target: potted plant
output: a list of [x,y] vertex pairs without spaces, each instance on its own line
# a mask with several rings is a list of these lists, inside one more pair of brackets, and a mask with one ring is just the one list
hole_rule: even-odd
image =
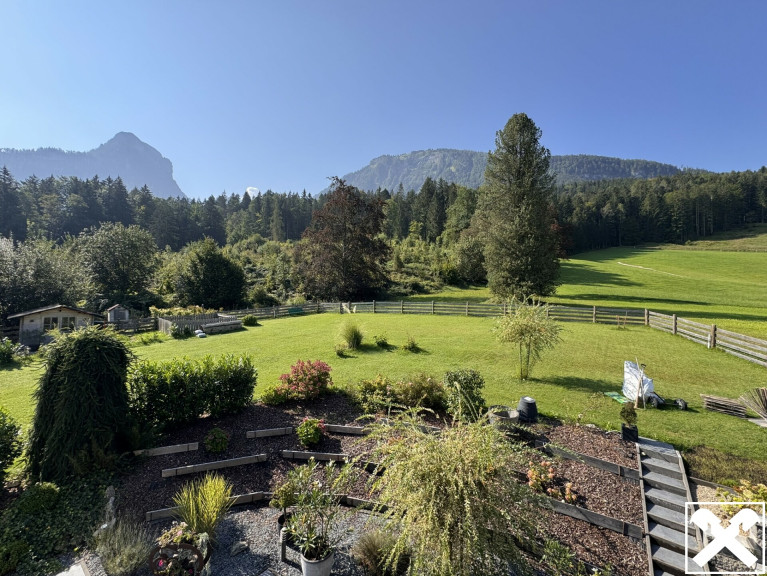
[[638,442],[639,439],[637,425],[637,415],[636,410],[633,404],[629,402],[623,404],[620,413],[622,421],[621,430],[623,440],[631,442]]
[[149,560],[150,569],[154,575],[163,576],[193,576],[201,573],[210,556],[211,549],[207,533],[198,534],[189,527],[186,522],[173,522],[172,526],[160,535],[157,541],[157,545],[150,551]]
[[319,465],[312,458],[308,463],[293,470],[297,497],[293,512],[288,521],[287,530],[301,553],[301,567],[304,576],[329,576],[334,562],[335,533],[334,529],[341,513],[341,501],[350,481],[351,464],[346,464],[339,471],[331,461],[324,467],[323,482],[318,477]]

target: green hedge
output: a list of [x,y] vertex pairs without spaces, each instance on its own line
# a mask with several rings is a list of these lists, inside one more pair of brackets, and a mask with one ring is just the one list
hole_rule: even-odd
[[185,357],[165,362],[142,362],[135,365],[129,374],[128,383],[131,411],[143,426],[162,431],[190,422],[205,413],[215,417],[239,411],[250,403],[256,383],[257,373],[249,356],[237,357],[230,353],[215,359],[209,355],[198,361],[193,361]]

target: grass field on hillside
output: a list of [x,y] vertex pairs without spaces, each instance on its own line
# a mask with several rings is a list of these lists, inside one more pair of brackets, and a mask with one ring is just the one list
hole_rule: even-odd
[[[725,354],[643,326],[620,329],[613,326],[569,323],[563,326],[562,342],[554,351],[548,352],[533,372],[533,380],[521,383],[517,380],[516,349],[494,340],[492,319],[432,316],[363,314],[357,316],[326,314],[265,321],[263,325],[235,333],[217,335],[203,339],[171,340],[133,348],[139,359],[160,361],[179,356],[198,358],[207,354],[250,353],[259,372],[256,395],[278,382],[278,377],[298,359],[321,359],[331,364],[333,380],[340,385],[351,385],[380,373],[394,379],[421,372],[441,378],[446,370],[469,367],[480,371],[486,381],[485,396],[489,404],[517,404],[522,394],[535,397],[540,413],[592,423],[609,428],[619,428],[619,404],[603,396],[603,391],[620,391],[624,360],[638,360],[647,364],[647,374],[654,379],[657,392],[667,398],[685,397],[691,409],[685,413],[672,409],[639,411],[639,432],[687,448],[704,444],[725,452],[754,459],[767,460],[767,453],[756,448],[765,443],[765,430],[749,422],[703,410],[699,393],[733,397],[764,382],[764,369]],[[18,420],[29,422],[32,415],[31,392],[41,371],[32,366],[0,372],[0,401]],[[333,351],[341,323],[350,319],[357,321],[365,334],[363,349],[346,358],[338,358]],[[385,334],[392,345],[399,346],[411,335],[422,349],[422,353],[378,349],[372,342],[373,334]]]

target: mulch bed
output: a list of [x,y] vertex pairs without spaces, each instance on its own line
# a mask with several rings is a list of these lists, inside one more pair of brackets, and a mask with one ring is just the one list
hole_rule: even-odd
[[[182,485],[198,475],[161,478],[162,469],[263,453],[267,454],[266,462],[217,470],[233,485],[233,495],[273,490],[285,477],[288,470],[303,462],[284,459],[279,453],[283,450],[304,450],[295,434],[246,440],[246,431],[297,425],[304,416],[320,418],[331,424],[359,425],[360,410],[341,395],[334,394],[311,403],[277,408],[255,404],[238,415],[220,419],[204,418],[163,438],[162,446],[198,441],[201,445],[197,451],[138,459],[117,485],[118,514],[142,520],[147,511],[172,507],[174,495]],[[547,538],[555,538],[568,547],[582,560],[598,566],[611,565],[617,574],[632,575],[648,571],[643,545],[614,532],[596,527],[589,523],[546,511],[544,515]],[[642,525],[641,495],[637,484],[579,462],[557,459],[555,465],[562,480],[574,482],[579,506],[628,522]],[[636,469],[635,445],[622,441],[618,435],[585,426],[566,425],[555,421],[547,421],[532,427],[536,434],[561,447]],[[312,451],[358,455],[364,452],[364,442],[357,436],[329,434]],[[217,426],[230,435],[229,447],[225,453],[211,454],[205,449],[203,441],[207,433]],[[362,498],[369,497],[368,475],[362,472],[350,495]]]

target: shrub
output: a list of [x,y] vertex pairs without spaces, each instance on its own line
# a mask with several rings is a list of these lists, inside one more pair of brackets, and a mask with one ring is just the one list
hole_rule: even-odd
[[291,368],[290,373],[282,374],[279,378],[281,382],[275,387],[275,393],[281,396],[285,396],[287,400],[309,400],[318,398],[332,383],[330,376],[331,367],[325,363],[319,360],[313,362],[298,360]]
[[115,525],[101,532],[97,538],[96,549],[106,573],[111,576],[125,576],[133,574],[145,564],[150,551],[153,546],[152,537],[144,524],[119,520]]
[[620,411],[620,415],[623,422],[628,426],[635,426],[637,423],[638,417],[633,403],[629,402],[623,404]]
[[378,334],[374,335],[374,337],[375,345],[381,348],[388,348],[389,344],[388,343],[388,338],[386,334]]
[[349,350],[356,350],[361,346],[363,339],[363,334],[357,323],[353,320],[346,320],[341,326],[339,334],[341,339],[346,345]]
[[355,398],[366,412],[375,412],[392,406],[396,401],[393,388],[392,383],[389,379],[379,374],[372,380],[364,380],[359,383],[355,394]]
[[133,357],[122,340],[112,331],[91,327],[60,336],[48,347],[45,357],[46,369],[34,394],[37,403],[28,448],[29,469],[33,479],[58,480],[84,471],[91,466],[98,467],[109,465],[111,458],[132,448],[130,438],[132,428],[126,386],[127,368]]
[[337,356],[341,358],[345,358],[346,356],[346,352],[347,348],[346,344],[340,343],[335,345],[334,349]]
[[248,315],[243,316],[242,321],[243,326],[251,327],[256,326],[258,326],[258,320],[256,316],[251,314],[246,314]]
[[204,383],[204,410],[214,417],[235,413],[246,407],[251,403],[257,379],[257,372],[253,365],[250,356],[236,356],[231,353],[220,357],[215,363],[208,357],[209,364],[202,363],[207,368]]
[[305,417],[295,430],[301,444],[305,447],[309,447],[319,443],[325,431],[325,427],[324,420]]
[[[735,493],[719,488],[717,490],[717,498],[723,502],[731,502],[734,504],[721,507],[730,515],[734,515],[736,512],[745,507],[742,503],[746,502],[753,503],[767,503],[767,485],[760,483],[756,484],[752,483],[747,480],[741,480],[739,485],[734,488]],[[762,507],[757,504],[749,507],[760,513],[762,512]]]
[[228,447],[229,436],[225,431],[217,427],[211,430],[206,436],[204,440],[204,444],[207,451],[214,453],[218,453],[226,451]]
[[406,551],[402,553],[394,570],[386,566],[386,561],[393,550],[397,539],[390,533],[380,529],[376,529],[372,531],[363,533],[353,545],[351,553],[356,562],[363,567],[366,573],[371,576],[396,576],[405,574],[409,563],[409,555]]
[[194,480],[184,485],[174,497],[173,500],[178,509],[177,513],[180,519],[187,524],[192,531],[198,534],[207,533],[211,543],[215,543],[215,529],[231,506],[230,498],[232,489],[231,485],[220,475],[213,473],[207,473],[202,479]]
[[180,326],[175,322],[171,324],[170,333],[171,337],[175,339],[182,339],[191,337],[195,334],[191,326],[188,325]]
[[4,409],[0,407],[0,487],[5,477],[5,471],[21,453],[22,448],[19,436],[20,428],[15,421]]
[[0,366],[4,366],[12,363],[14,355],[15,346],[9,338],[3,338],[0,342]]
[[426,374],[418,374],[404,380],[393,381],[379,374],[374,380],[362,380],[358,385],[356,393],[356,398],[365,411],[374,412],[393,407],[398,408],[421,408],[441,409],[445,408],[445,392],[443,384]]
[[448,411],[455,419],[463,421],[475,421],[485,407],[485,401],[481,392],[484,387],[484,381],[478,371],[467,369],[469,370],[448,371],[445,375],[443,382],[446,392],[446,406]]
[[418,352],[420,349],[417,343],[414,338],[409,334],[406,343],[401,346],[402,351],[414,352]]
[[287,388],[280,385],[276,385],[278,386],[266,388],[260,397],[260,401],[266,405],[277,406],[285,403],[289,400]]

